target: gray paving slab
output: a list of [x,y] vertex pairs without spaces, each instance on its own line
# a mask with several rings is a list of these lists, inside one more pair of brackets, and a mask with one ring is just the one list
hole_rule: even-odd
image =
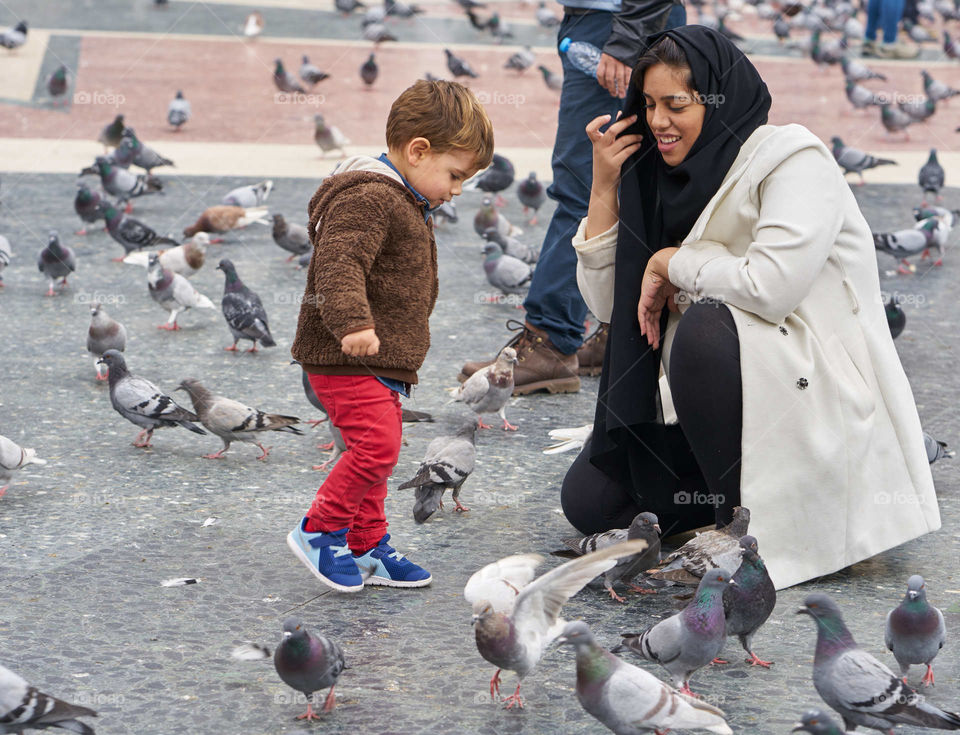
[[[97,733],[439,733],[583,733],[604,731],[575,701],[572,651],[552,650],[523,686],[527,708],[509,713],[489,701],[488,682],[494,670],[476,652],[462,585],[479,566],[509,553],[553,551],[573,531],[559,512],[558,488],[572,455],[543,456],[548,429],[592,421],[597,379],[586,379],[579,395],[519,397],[507,409],[519,432],[481,432],[477,469],[463,489],[467,515],[443,511],[422,527],[412,522],[410,494],[390,489],[386,508],[396,546],[432,571],[436,582],[423,590],[365,590],[356,596],[327,592],[293,559],[283,540],[309,504],[323,475],[310,469],[327,434],[322,426],[303,437],[276,434],[268,462],[257,462],[255,448],[237,443],[223,461],[199,457],[220,447],[218,440],[177,429],[158,430],[151,451],[130,446],[137,429],[112,411],[105,386],[96,384],[85,344],[89,302],[99,298],[130,332],[126,358],[132,370],[170,391],[185,377],[199,377],[218,392],[268,409],[313,418],[289,355],[305,274],[286,261],[265,227],[251,227],[208,251],[209,263],[192,281],[202,292],[219,302],[223,276],[212,268],[222,252],[263,299],[279,346],[256,355],[224,353],[231,339],[219,311],[190,311],[181,317],[182,332],[156,330],[167,315],[148,297],[143,269],[110,262],[121,250],[102,230],[80,239],[71,205],[75,184],[72,176],[0,174],[0,229],[16,251],[0,294],[0,432],[38,450],[50,463],[18,475],[0,504],[0,660],[49,692],[99,710]],[[735,663],[696,674],[693,688],[724,708],[736,733],[785,734],[802,710],[820,702],[810,680],[814,635],[810,621],[792,614],[807,593],[821,590],[841,599],[851,628],[860,643],[888,665],[894,662],[883,646],[883,619],[913,572],[926,576],[931,600],[946,611],[948,630],[960,627],[958,462],[943,461],[934,467],[945,528],[829,577],[782,592],[771,620],[755,639],[757,653],[777,663],[768,671],[749,669],[733,643],[726,651]],[[472,219],[481,198],[471,192],[460,199],[461,222],[438,231],[441,290],[431,323],[432,347],[409,407],[434,412],[439,423],[409,425],[392,489],[413,474],[426,445],[460,410],[443,406],[461,360],[493,352],[506,339],[504,320],[523,316],[511,305],[481,303],[488,291]],[[913,276],[887,276],[893,260],[879,255],[884,290],[899,293],[909,320],[898,346],[927,429],[955,446],[960,427],[954,404],[958,393],[955,264],[949,252],[942,268],[921,264]],[[269,662],[235,662],[230,647],[246,639],[275,645],[283,618],[291,611],[342,644],[350,667],[340,679],[337,710],[313,726],[293,720],[305,704],[278,679]],[[137,200],[135,215],[162,232],[175,232],[242,180],[231,178],[167,176],[166,194]],[[565,607],[566,617],[587,619],[604,645],[671,612],[672,599],[631,596],[625,606],[612,603],[601,590],[587,589]],[[865,186],[856,194],[875,229],[904,228],[920,191],[908,186]],[[78,253],[79,269],[65,293],[49,299],[34,260],[52,228]],[[960,656],[950,640],[937,661],[937,686],[928,696],[937,705],[959,709]],[[269,207],[301,222],[315,181],[277,179]],[[170,577],[198,577],[197,585],[166,588],[159,583]],[[550,213],[541,211],[541,223],[523,236],[539,241]],[[519,205],[510,191],[506,216],[521,221]],[[950,189],[945,201],[956,207],[960,192]],[[631,659],[659,676],[657,667]]]

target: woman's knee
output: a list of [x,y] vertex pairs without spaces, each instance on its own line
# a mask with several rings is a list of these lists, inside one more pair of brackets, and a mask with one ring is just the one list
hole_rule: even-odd
[[716,302],[697,302],[688,307],[679,320],[670,350],[670,363],[668,369],[671,380],[678,365],[684,369],[696,368],[702,371],[712,371],[719,361],[735,360],[739,362],[739,342],[736,325],[731,312],[724,304]]

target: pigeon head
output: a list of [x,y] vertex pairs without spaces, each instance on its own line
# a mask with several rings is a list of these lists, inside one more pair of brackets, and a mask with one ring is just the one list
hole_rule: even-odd
[[495,242],[489,241],[484,246],[482,252],[483,255],[488,257],[498,257],[503,254],[503,250],[500,245]]
[[175,95],[176,99],[183,99],[183,94],[181,90],[178,90]]
[[188,378],[181,381],[177,388],[174,390],[183,390],[192,396],[199,389],[203,388],[199,380],[194,378]]
[[21,33],[26,33],[28,28],[26,21],[21,21],[16,25],[15,29]]
[[472,619],[473,624],[481,623],[493,617],[495,613],[492,603],[486,600],[478,600],[473,604],[472,609],[473,610]]
[[231,260],[225,258],[220,260],[216,269],[223,271],[226,277],[226,281],[229,283],[239,280],[236,271],[235,267]]
[[588,625],[584,621],[578,620],[567,623],[559,635],[556,639],[556,643],[560,645],[573,645],[579,648],[581,646],[587,646],[594,643],[594,637]]
[[818,632],[818,638],[822,635],[832,639],[853,639],[843,621],[840,609],[834,600],[824,593],[815,593],[806,597],[804,604],[796,613],[810,615],[817,624]]
[[48,249],[55,254],[60,251],[60,243],[58,233],[56,230],[50,230],[48,237]]
[[632,537],[632,535],[642,535],[643,532],[651,529],[658,534],[662,531],[658,523],[658,518],[653,512],[642,512],[634,518],[628,531],[628,537]]
[[96,318],[102,311],[102,304],[96,301],[90,308],[91,317]]
[[304,629],[302,620],[296,617],[292,616],[285,619],[283,625],[283,637],[285,638],[302,632]]
[[318,113],[317,112],[314,116],[314,121],[316,125],[324,125],[325,121],[325,119],[322,114]]
[[758,543],[755,537],[748,535],[742,536],[739,543],[740,547],[740,553],[742,558],[746,558],[752,561],[758,554]]
[[921,599],[925,599],[925,582],[922,576],[918,575],[912,575],[908,580],[908,585],[906,594],[906,598],[910,600]]
[[100,359],[98,360],[98,364],[106,364],[112,376],[116,371],[122,371],[126,368],[124,356],[119,351],[111,349],[104,352]]
[[738,586],[732,579],[732,574],[724,568],[714,568],[709,570],[704,574],[698,587],[698,597],[700,591],[705,589],[720,590],[724,589],[728,585]]
[[467,438],[474,442],[476,433],[478,428],[476,420],[470,419],[459,427],[455,435],[462,438]]
[[726,526],[721,530],[728,535],[733,536],[738,539],[747,534],[750,518],[750,510],[742,506],[738,506],[733,509],[733,517],[731,523]]
[[497,358],[497,362],[500,363],[518,364],[518,360],[516,350],[511,347],[504,347],[499,354]]
[[489,227],[481,234],[485,241],[497,243],[503,250],[505,244],[505,240],[503,236],[496,227]]
[[812,709],[807,711],[802,715],[801,720],[790,732],[806,732],[815,735],[842,735],[842,732],[829,716],[819,709]]
[[148,253],[148,269],[160,266],[159,254],[155,253]]

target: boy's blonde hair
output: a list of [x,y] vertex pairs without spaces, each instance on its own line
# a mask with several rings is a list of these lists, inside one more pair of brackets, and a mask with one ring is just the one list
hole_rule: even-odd
[[386,140],[389,150],[399,150],[412,139],[422,137],[428,140],[434,153],[444,153],[454,149],[474,152],[476,166],[481,170],[491,164],[494,147],[493,126],[482,105],[468,88],[458,82],[418,80],[393,102],[386,125]]

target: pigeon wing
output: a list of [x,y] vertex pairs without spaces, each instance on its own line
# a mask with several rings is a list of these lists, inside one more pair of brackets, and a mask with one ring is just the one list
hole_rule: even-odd
[[537,554],[521,554],[507,557],[486,565],[471,576],[464,588],[464,598],[472,604],[485,600],[491,603],[495,611],[509,614],[513,609],[519,592],[535,577],[535,569],[544,561],[543,557]]

